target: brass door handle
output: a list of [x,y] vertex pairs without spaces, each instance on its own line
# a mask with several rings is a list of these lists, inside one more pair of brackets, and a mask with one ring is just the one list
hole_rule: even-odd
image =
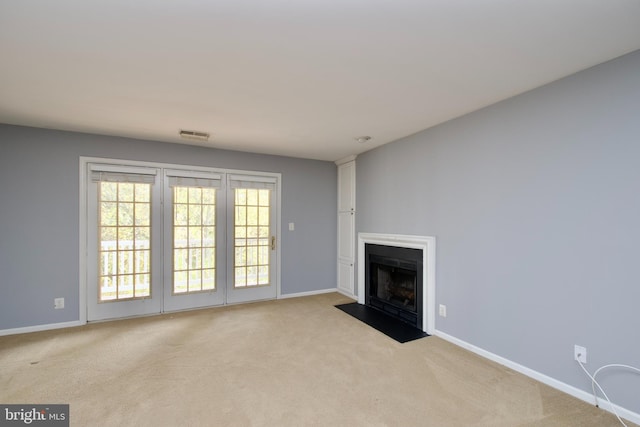
[[273,236],[271,238],[271,250],[275,250],[276,248],[276,238],[277,237]]

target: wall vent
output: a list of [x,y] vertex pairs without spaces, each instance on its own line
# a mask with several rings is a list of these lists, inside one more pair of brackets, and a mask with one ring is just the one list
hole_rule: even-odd
[[186,139],[190,139],[204,141],[208,141],[210,134],[206,132],[189,130],[180,130],[179,133],[180,137]]

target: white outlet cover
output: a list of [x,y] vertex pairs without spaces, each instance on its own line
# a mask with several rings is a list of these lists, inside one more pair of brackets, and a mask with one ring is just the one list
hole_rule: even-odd
[[587,363],[587,352],[586,348],[581,346],[575,345],[574,348],[574,360],[578,361],[582,363]]
[[446,311],[446,305],[440,304],[439,307],[439,314],[441,317],[445,317],[447,316]]

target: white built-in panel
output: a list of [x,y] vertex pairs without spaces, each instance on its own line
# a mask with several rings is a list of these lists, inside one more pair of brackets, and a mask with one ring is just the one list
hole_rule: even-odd
[[355,255],[355,244],[354,240],[355,226],[355,217],[353,212],[338,212],[338,258],[353,262]]
[[354,284],[354,266],[352,262],[344,261],[340,260],[338,263],[338,289],[343,292],[347,294],[353,294]]
[[337,238],[338,242],[338,260],[337,287],[339,291],[350,296],[355,296],[355,283],[354,279],[355,275],[354,267],[355,257],[355,222],[356,206],[355,183],[356,179],[355,170],[355,157],[351,157],[337,162],[338,168],[338,234]]
[[355,161],[352,161],[345,163],[338,166],[338,212],[355,211]]

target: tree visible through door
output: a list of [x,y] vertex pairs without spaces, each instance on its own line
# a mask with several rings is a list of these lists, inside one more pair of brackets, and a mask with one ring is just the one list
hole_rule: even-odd
[[100,182],[99,187],[99,300],[101,302],[149,297],[151,293],[150,241],[150,184],[142,183],[112,182]]
[[173,293],[177,294],[216,290],[216,285],[216,217],[215,213],[216,205],[216,188],[181,187],[175,186],[173,190],[174,202],[174,215],[173,226],[174,230],[173,243]]
[[270,285],[270,253],[271,247],[270,218],[271,190],[265,189],[237,188],[234,192],[235,207],[234,224],[234,287],[238,288]]

